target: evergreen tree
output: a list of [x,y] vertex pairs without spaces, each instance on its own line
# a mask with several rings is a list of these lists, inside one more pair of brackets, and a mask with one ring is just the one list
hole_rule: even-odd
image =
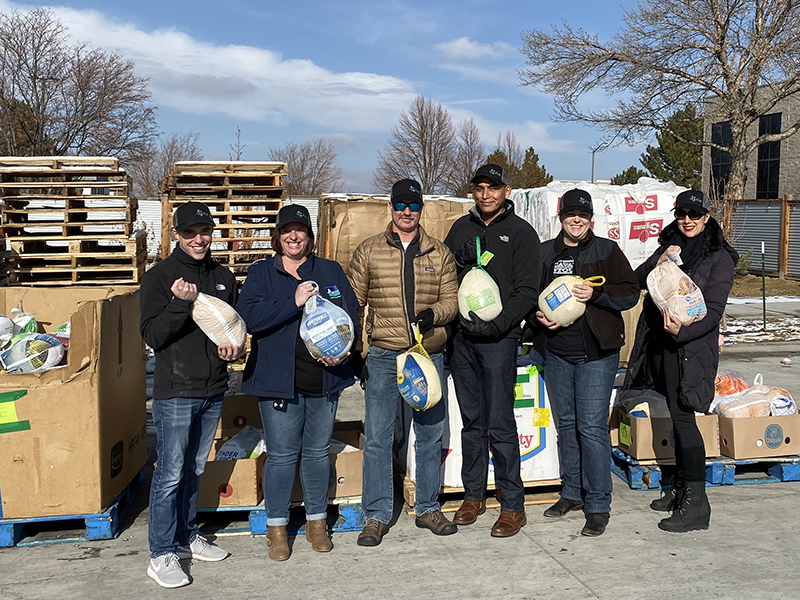
[[520,187],[518,184],[520,179],[519,174],[520,170],[519,166],[509,161],[509,160],[505,152],[499,149],[495,149],[486,159],[486,164],[494,164],[503,168],[506,172],[509,178],[509,182],[512,187],[516,188]]
[[648,173],[635,166],[631,166],[626,170],[615,176],[611,180],[611,184],[614,185],[637,184],[639,177],[647,177]]
[[539,158],[533,147],[529,147],[525,152],[524,160],[521,168],[519,172],[520,183],[520,187],[527,188],[542,187],[553,181],[553,176],[548,174],[544,165],[539,166]]
[[683,140],[701,142],[703,137],[703,118],[696,114],[695,106],[689,102],[684,108],[677,111],[667,119],[665,128],[656,133],[657,147],[648,145],[645,152],[641,155],[640,162],[654,178],[664,181],[672,181],[678,185],[696,189],[700,188],[702,175],[702,147],[698,145],[691,145],[677,138],[667,131],[675,131]]

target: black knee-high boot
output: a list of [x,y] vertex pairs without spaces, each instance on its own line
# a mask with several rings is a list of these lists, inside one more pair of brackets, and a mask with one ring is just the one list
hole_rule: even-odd
[[705,449],[700,447],[680,449],[682,458],[685,480],[685,486],[676,496],[676,502],[672,508],[673,512],[671,517],[662,520],[658,526],[663,530],[673,532],[684,532],[707,529],[710,523],[711,509],[706,493],[705,484]]

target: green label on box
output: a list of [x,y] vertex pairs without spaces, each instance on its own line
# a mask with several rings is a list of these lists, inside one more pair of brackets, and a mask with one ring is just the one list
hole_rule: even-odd
[[619,428],[619,438],[620,444],[627,446],[631,446],[631,426],[630,417],[626,417],[621,420]]

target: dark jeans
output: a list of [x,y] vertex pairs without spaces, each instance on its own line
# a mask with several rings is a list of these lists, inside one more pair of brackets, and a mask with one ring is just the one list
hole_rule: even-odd
[[222,412],[223,395],[210,398],[181,398],[157,399],[153,401],[153,415],[156,432],[157,461],[151,482],[149,516],[149,543],[152,558],[175,551],[178,545],[188,545],[197,534],[196,515],[200,476],[204,470]]
[[610,440],[607,422],[611,395],[619,360],[618,352],[598,360],[587,361],[585,357],[567,357],[558,355],[548,350],[545,356],[544,376],[548,397],[555,415],[558,438],[558,448],[561,478],[563,486],[561,496],[567,499],[585,501],[584,513],[606,513],[610,511],[612,489]]
[[462,477],[466,500],[484,500],[488,475],[490,443],[497,487],[501,490],[501,510],[519,513],[524,510],[524,490],[521,478],[519,440],[514,413],[514,388],[516,380],[516,366],[517,340],[509,338],[491,342],[477,341],[458,332],[454,339],[450,366],[463,423],[461,435],[463,456]]

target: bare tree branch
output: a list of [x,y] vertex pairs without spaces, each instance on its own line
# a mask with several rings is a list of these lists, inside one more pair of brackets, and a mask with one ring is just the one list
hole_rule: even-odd
[[302,195],[315,196],[323,193],[341,191],[344,185],[342,179],[342,169],[337,166],[338,153],[334,144],[330,140],[323,138],[315,138],[299,144],[289,143],[282,147],[269,149],[269,159],[287,163],[288,169],[288,174],[285,178],[285,187],[287,195]]
[[160,193],[160,183],[163,178],[172,172],[173,164],[178,161],[198,161],[203,160],[203,156],[198,145],[198,134],[190,132],[182,134],[176,133],[158,140],[150,144],[145,151],[123,164],[132,178],[134,194],[138,197],[157,197]]

